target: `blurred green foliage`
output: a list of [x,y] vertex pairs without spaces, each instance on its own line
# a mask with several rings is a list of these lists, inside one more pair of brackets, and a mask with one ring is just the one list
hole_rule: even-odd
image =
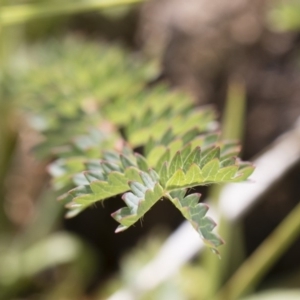
[[[211,232],[214,223],[202,216],[196,220],[200,213],[206,212],[206,205],[197,205],[199,196],[184,197],[186,187],[223,181],[224,177],[217,179],[221,169],[228,167],[229,181],[237,178],[237,172],[246,167],[246,171],[240,179],[245,179],[253,170],[251,166],[242,164],[233,158],[238,152],[239,148],[235,142],[225,143],[220,140],[213,110],[209,108],[197,109],[190,97],[163,84],[152,86],[146,84],[156,75],[156,67],[151,63],[141,63],[139,53],[132,54],[115,45],[93,43],[72,38],[66,40],[52,41],[32,47],[27,54],[22,53],[17,61],[22,62],[14,71],[12,80],[1,72],[0,127],[1,132],[0,163],[1,230],[0,241],[0,299],[18,299],[29,289],[42,299],[77,299],[83,295],[90,276],[94,273],[95,262],[93,252],[82,241],[67,233],[53,230],[58,227],[62,208],[52,200],[72,187],[82,187],[66,195],[66,203],[75,209],[70,214],[75,214],[101,198],[90,187],[92,182],[108,182],[111,174],[117,172],[126,176],[126,170],[134,168],[147,174],[149,167],[154,167],[156,171],[141,179],[135,171],[129,173],[136,182],[127,184],[128,177],[122,190],[111,190],[111,196],[131,189],[133,193],[128,193],[123,197],[128,206],[115,215],[125,229],[143,215],[146,209],[139,211],[139,204],[133,201],[145,199],[145,186],[151,190],[153,184],[176,187],[170,198],[199,232],[213,248],[221,243]],[[54,189],[44,188],[39,194],[38,216],[23,230],[18,230],[9,218],[4,204],[9,190],[16,187],[4,184],[11,172],[11,162],[18,157],[17,148],[19,119],[25,118],[44,139],[36,148],[36,153],[46,161],[57,158],[49,167]],[[170,280],[153,292],[145,295],[145,299],[206,299],[210,277],[201,266],[185,266],[180,276]],[[76,11],[93,10],[102,7],[99,1],[75,1],[63,7],[48,1],[34,1],[35,7],[6,7],[0,11],[0,22],[5,25],[19,23],[44,16],[70,14]],[[137,271],[154,256],[160,244],[152,239],[152,243],[136,249],[122,263],[119,278],[96,296],[105,299],[109,293],[122,285],[129,285]],[[271,19],[279,29],[298,29],[300,10],[298,1],[291,1],[271,12]],[[181,172],[185,167],[183,162],[198,144],[206,151],[206,160],[191,161],[202,167],[196,170],[210,180],[184,181]],[[255,295],[246,299],[299,299],[299,291],[277,291]],[[51,274],[51,283],[40,282],[42,277]],[[80,202],[85,195],[92,196],[92,200]],[[158,193],[152,200],[157,201],[164,194]],[[114,10],[107,10],[111,16],[119,14]],[[138,149],[144,156],[134,154]],[[165,170],[169,174],[162,180]],[[16,107],[9,104],[13,100]],[[121,7],[119,13],[126,8]],[[199,281],[203,288],[199,289]],[[192,146],[186,146],[190,141]]]
[[299,19],[300,11],[300,1],[298,0],[287,0],[285,1],[275,1],[274,5],[270,11],[269,14],[268,19],[269,17],[269,22],[273,30],[277,30],[282,31],[282,32],[291,30],[292,31],[298,31],[300,27],[300,17]]
[[[43,148],[48,152],[52,147],[63,146],[63,142],[72,138],[93,126],[95,130],[88,136],[80,138],[68,148],[68,159],[64,158],[66,153],[57,151],[58,156],[62,153],[63,157],[51,167],[52,175],[65,178],[74,176],[76,171],[87,171],[76,177],[74,183],[79,186],[62,197],[71,211],[67,217],[74,216],[97,201],[106,199],[131,190],[123,195],[126,206],[112,215],[121,224],[116,231],[125,230],[136,222],[160,199],[164,197],[170,199],[199,233],[205,243],[215,251],[223,242],[218,236],[211,232],[215,225],[209,218],[205,217],[208,207],[198,203],[199,195],[184,197],[187,188],[215,183],[243,181],[249,177],[254,168],[249,163],[242,163],[236,159],[239,148],[235,142],[222,142],[216,132],[215,114],[211,108],[194,108],[192,99],[179,92],[172,92],[164,86],[146,87],[149,65],[144,65],[138,62],[136,57],[130,57],[119,48],[107,47],[85,42],[69,40],[51,45],[43,45],[44,53],[51,51],[51,56],[46,54],[41,59],[42,63],[19,80],[22,84],[20,95],[26,95],[23,101],[36,125],[46,138]],[[144,156],[133,153],[136,146],[144,146]],[[106,125],[110,124],[110,133],[104,138]],[[40,55],[36,52],[33,55],[36,64]],[[118,141],[121,141],[121,149],[114,149]],[[94,159],[103,159],[100,163]],[[63,158],[67,165],[63,166]]]

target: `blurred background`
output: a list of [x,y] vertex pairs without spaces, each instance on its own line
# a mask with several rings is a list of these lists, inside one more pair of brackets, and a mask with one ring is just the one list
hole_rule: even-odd
[[[225,0],[221,1],[197,0],[67,0],[6,1],[0,0],[0,290],[0,299],[96,299],[128,300],[133,299],[227,300],[300,299],[300,160],[300,135],[299,131],[300,101],[300,0]],[[74,218],[66,219],[64,205],[55,199],[72,187],[70,179],[54,161],[66,150],[64,146],[68,143],[78,151],[90,143],[77,138],[99,123],[99,115],[105,113],[119,120],[123,118],[122,107],[116,116],[108,110],[100,113],[99,103],[121,99],[127,105],[131,105],[137,89],[142,87],[146,92],[158,86],[165,87],[147,98],[160,97],[164,101],[170,91],[179,90],[183,101],[188,97],[194,99],[196,105],[214,105],[224,132],[224,138],[241,140],[243,159],[254,161],[257,166],[249,193],[248,206],[234,218],[230,218],[223,208],[221,199],[225,197],[224,187],[201,188],[202,200],[213,202],[219,217],[218,230],[226,242],[221,251],[221,260],[199,245],[194,245],[182,228],[183,216],[169,203],[161,200],[140,223],[123,233],[115,234],[116,223],[109,215],[123,205],[119,196],[89,208]],[[105,129],[110,137],[91,135],[91,139],[104,141],[105,147],[116,146],[119,138],[111,128]],[[168,272],[169,265],[159,264],[158,256],[173,258],[174,264]],[[248,191],[238,190],[241,203]],[[228,210],[234,210],[235,203],[227,199]],[[164,270],[167,275],[156,281],[155,276]],[[72,162],[67,171],[72,172]]]

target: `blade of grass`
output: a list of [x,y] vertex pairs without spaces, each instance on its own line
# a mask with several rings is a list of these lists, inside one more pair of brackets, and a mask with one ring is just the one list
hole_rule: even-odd
[[0,18],[2,21],[3,26],[12,25],[22,23],[34,19],[54,16],[59,15],[66,15],[70,14],[87,12],[92,11],[99,9],[103,9],[112,7],[117,6],[128,5],[138,3],[144,1],[142,0],[87,0],[80,2],[69,1],[68,3],[60,2],[49,3],[31,4],[18,5],[8,6],[2,7],[0,14]]
[[223,116],[222,123],[222,138],[226,140],[237,140],[242,141],[244,133],[244,124],[246,109],[246,99],[245,86],[244,82],[236,78],[232,78],[229,84],[228,94],[225,109]]
[[300,204],[298,204],[273,232],[259,247],[245,262],[236,272],[222,289],[215,299],[221,300],[231,300],[240,299],[240,297],[245,295],[248,291],[253,290],[274,264],[281,256],[286,251],[299,235],[300,231]]
[[[5,179],[9,166],[11,156],[15,142],[16,138],[16,134],[14,131],[12,121],[12,111],[10,102],[7,98],[3,82],[5,78],[4,78],[6,63],[6,55],[4,39],[4,30],[3,25],[0,18],[0,232],[8,234],[11,228],[11,224],[5,212],[4,204],[5,192]],[[0,2],[0,12],[1,10],[2,2]]]
[[[244,256],[244,251],[242,235],[242,231],[239,224],[233,224],[221,215],[220,220],[218,225],[219,233],[226,242],[225,246],[220,248],[221,261],[216,260],[208,251],[204,252],[203,260],[206,268],[211,277],[210,295],[211,298],[224,282],[232,273],[242,260]],[[245,90],[244,83],[233,77],[229,83],[228,92],[225,109],[222,122],[222,140],[242,140],[243,136],[246,104]],[[219,197],[224,185],[216,185],[210,188],[209,198],[217,205]],[[234,246],[234,252],[232,251]],[[236,253],[233,256],[232,253]]]

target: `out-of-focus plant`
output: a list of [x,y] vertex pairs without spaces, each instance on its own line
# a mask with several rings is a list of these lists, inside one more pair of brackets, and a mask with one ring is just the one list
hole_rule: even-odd
[[[93,254],[79,239],[67,233],[60,232],[52,234],[38,241],[27,246],[22,245],[22,243],[10,243],[2,239],[1,240],[2,245],[0,249],[0,299],[14,299],[18,294],[23,292],[29,286],[36,284],[36,278],[46,272],[50,272],[48,275],[55,287],[51,287],[51,284],[44,285],[43,296],[49,299],[62,299],[61,296],[76,297],[83,292],[90,276],[93,272],[94,259]],[[51,277],[51,270],[57,274],[53,273]],[[76,286],[74,288],[74,282],[76,282]]]
[[[139,271],[150,261],[155,257],[165,238],[165,236],[160,228],[160,230],[155,230],[145,238],[142,239],[136,247],[126,254],[123,257],[120,262],[120,271],[95,292],[94,299],[100,300],[101,299],[107,299],[108,296],[123,286],[134,284],[134,281]],[[174,274],[174,277],[170,279],[154,290],[141,296],[137,296],[142,300],[153,299],[159,300],[168,299],[185,299],[184,291],[178,282],[181,278],[178,274]]]
[[[214,112],[209,108],[197,109],[190,98],[163,85],[147,88],[146,83],[153,74],[152,66],[140,64],[138,56],[130,56],[118,47],[103,45],[89,44],[70,39],[62,44],[53,42],[35,48],[31,54],[35,61],[29,61],[30,67],[21,78],[18,95],[22,95],[18,100],[34,128],[40,132],[44,139],[37,150],[41,157],[59,157],[49,168],[55,189],[60,191],[75,188],[61,197],[70,209],[67,216],[74,216],[97,201],[122,193],[127,206],[113,215],[120,224],[119,230],[126,229],[143,216],[150,207],[161,198],[169,198],[195,228],[214,251],[223,241],[211,231],[215,225],[205,215],[208,206],[198,203],[199,195],[186,195],[194,186],[245,180],[253,170],[252,166],[241,162],[235,158],[239,150],[236,142],[222,141],[216,125]],[[54,235],[45,240],[22,247],[8,243],[9,247],[1,248],[0,270],[10,269],[9,274],[0,273],[3,295],[11,295],[18,292],[18,285],[51,266],[73,262],[83,253],[77,240],[67,235],[58,237]],[[8,7],[0,12],[0,16],[5,24],[16,24],[37,17],[61,14],[64,8],[45,3],[27,11],[26,6]],[[180,283],[184,285],[185,297],[205,300],[206,289],[191,291],[189,283],[196,279],[209,286],[209,274],[201,267],[185,268]],[[281,28],[298,28],[297,14],[298,4],[294,2],[287,6],[274,16],[281,20]],[[174,293],[180,298],[180,290],[171,282],[167,293],[157,291],[148,297],[158,299],[175,298]],[[73,3],[65,6],[65,14],[86,10],[94,10],[92,1],[83,1],[85,6],[80,7]],[[32,263],[32,257],[44,256],[51,249],[58,249],[58,245],[69,245],[58,255]],[[77,284],[85,280],[79,276],[87,269],[74,266],[77,276],[69,275],[66,285],[71,287],[74,277]],[[239,284],[239,276],[233,277],[232,285],[247,286],[259,272],[255,270],[247,277],[250,281]],[[55,291],[46,298],[59,299]],[[263,295],[252,299],[265,299]],[[132,272],[132,264],[126,268]],[[263,256],[258,254],[258,262]],[[74,297],[81,293],[73,292]],[[278,253],[275,246],[274,255]]]
[[[192,224],[206,244],[215,252],[223,242],[212,230],[215,226],[213,221],[205,216],[208,209],[206,204],[199,203],[200,194],[185,195],[188,189],[201,185],[228,182],[239,182],[247,179],[254,169],[251,164],[242,162],[236,158],[239,148],[235,141],[221,141],[214,112],[210,107],[196,108],[192,100],[182,93],[171,91],[164,86],[146,88],[146,82],[148,67],[129,57],[118,47],[97,46],[93,44],[82,46],[75,41],[46,45],[47,50],[52,49],[53,56],[42,59],[41,66],[29,72],[29,77],[22,77],[23,86],[22,93],[28,95],[25,102],[28,107],[37,107],[35,111],[30,111],[46,138],[46,148],[48,152],[55,146],[63,146],[63,142],[85,131],[90,127],[94,128],[89,135],[82,136],[55,153],[61,158],[52,165],[50,169],[56,183],[64,184],[66,179],[73,177],[76,188],[61,197],[70,209],[68,216],[74,216],[96,202],[122,193],[126,206],[112,215],[120,224],[116,232],[125,230],[139,220],[160,199],[169,199]],[[135,151],[136,147],[142,148],[141,154]],[[82,176],[77,173],[85,170]],[[60,139],[55,142],[51,137]],[[36,63],[38,55],[34,55]]]
[[259,293],[255,295],[245,298],[242,299],[245,300],[279,300],[283,299],[290,300],[295,300],[299,299],[300,295],[300,291],[296,289],[292,290],[294,289],[288,290],[290,289],[272,289],[272,290]]
[[288,0],[286,1],[275,1],[272,8],[269,13],[269,22],[272,28],[276,30],[283,31],[291,30],[294,31],[299,30],[300,26],[300,17],[299,19],[300,11],[300,1],[298,0]]
[[64,3],[59,3],[55,1],[36,1],[35,3],[8,5],[5,6],[0,13],[0,17],[4,25],[11,25],[18,24],[40,18],[66,15],[70,15],[76,13],[80,13],[84,12],[95,11],[99,9],[109,9],[113,7],[119,7],[126,6],[132,4],[141,2],[143,0],[79,0],[77,1],[64,1]]
[[[64,47],[59,46],[59,41],[48,43],[48,51],[42,46],[36,47],[31,54],[35,61],[30,61],[30,70],[20,82],[20,88],[19,92],[22,96],[21,102],[25,110],[30,116],[29,120],[33,127],[45,136],[45,142],[40,145],[39,155],[46,157],[51,151],[55,151],[56,146],[61,147],[67,141],[80,134],[85,133],[87,128],[99,128],[104,126],[109,131],[109,125],[103,115],[107,115],[113,119],[117,119],[120,124],[129,117],[123,115],[119,112],[111,112],[110,108],[112,104],[121,106],[128,104],[133,110],[134,104],[130,102],[137,90],[140,90],[151,71],[151,65],[139,69],[133,58],[125,61],[126,52],[119,51],[106,45],[100,48],[93,44],[87,46],[70,39],[64,42]],[[106,111],[99,110],[106,103]]]

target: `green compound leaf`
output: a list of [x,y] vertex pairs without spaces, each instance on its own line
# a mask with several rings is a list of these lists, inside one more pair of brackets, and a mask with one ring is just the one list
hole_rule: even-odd
[[[65,203],[67,203],[66,207],[73,210],[80,211],[86,208],[96,202],[102,200],[112,197],[125,192],[130,189],[127,181],[141,181],[139,173],[138,162],[140,163],[141,158],[137,154],[136,157],[130,149],[124,148],[122,154],[114,151],[105,151],[103,154],[103,160],[99,160],[91,159],[86,161],[85,164],[87,171],[73,176],[73,181],[78,186],[59,198]],[[74,211],[72,215],[76,215]]]
[[[208,107],[196,108],[192,99],[180,91],[171,91],[166,85],[156,85],[150,88],[145,88],[147,80],[153,75],[150,65],[138,63],[135,57],[130,57],[121,48],[70,39],[63,43],[48,44],[36,49],[32,56],[34,63],[27,74],[20,79],[19,91],[22,101],[21,105],[28,114],[32,124],[46,139],[39,147],[41,156],[49,158],[54,156],[60,158],[49,167],[55,188],[64,189],[72,185],[78,186],[60,197],[70,211],[66,215],[71,218],[96,202],[121,194],[127,206],[112,214],[120,224],[117,231],[125,230],[139,220],[161,198],[169,198],[193,226],[207,245],[217,253],[216,248],[224,242],[212,231],[216,224],[206,214],[208,207],[199,202],[200,195],[194,194],[185,197],[187,188],[215,183],[238,182],[246,180],[254,170],[253,165],[236,159],[241,147],[234,141],[220,142],[220,133],[215,131],[218,127],[214,110]],[[144,155],[133,153],[136,146],[143,150]],[[113,151],[123,147],[122,151]],[[131,147],[123,148],[128,143]]]
[[[107,159],[109,161],[113,161],[118,160],[118,156],[115,152],[103,151],[106,149],[110,149],[120,140],[120,136],[115,132],[105,132],[102,130],[93,128],[83,135],[75,136],[70,142],[62,146],[58,149],[56,149],[56,155],[61,157],[49,165],[48,170],[52,178],[52,184],[54,188],[58,190],[67,186],[72,186],[72,181],[76,185],[85,185],[86,179],[83,175],[79,176],[78,173],[95,168],[99,170],[99,158]],[[101,156],[100,148],[104,154]],[[94,164],[96,159],[96,165]]]
[[127,206],[123,208],[112,214],[112,217],[121,224],[117,229],[116,232],[124,231],[144,216],[145,213],[160,199],[164,196],[164,191],[160,184],[155,180],[157,180],[152,174],[148,174],[144,172],[141,172],[140,175],[142,183],[133,181],[128,183],[132,192],[125,193],[122,198]]
[[[159,145],[153,148],[148,158],[136,153],[126,147],[121,154],[111,151],[104,152],[102,162],[90,161],[89,166],[89,171],[83,173],[86,182],[85,186],[80,186],[70,191],[68,195],[71,199],[67,206],[74,211],[68,214],[73,216],[93,203],[129,191],[122,198],[127,206],[111,215],[120,224],[116,232],[125,230],[135,223],[160,199],[169,198],[182,213],[187,220],[189,220],[207,246],[217,253],[216,248],[224,242],[212,231],[216,224],[209,217],[205,216],[208,208],[205,204],[198,204],[199,198],[197,194],[184,197],[187,188],[215,183],[236,182],[242,181],[248,178],[255,169],[251,164],[239,161],[235,156],[232,157],[228,154],[236,154],[237,147],[236,143],[222,143],[215,142],[215,138],[211,134],[210,139],[202,139],[203,150],[198,146],[192,149],[192,142],[184,145],[181,139],[169,140],[170,144],[166,145]],[[154,169],[148,166],[154,164]]]
[[172,124],[171,132],[177,137],[179,133],[185,132],[189,134],[184,137],[185,144],[189,139],[193,139],[193,134],[196,134],[200,132],[208,132],[215,128],[215,113],[211,108],[189,110],[177,111],[173,108],[174,104],[167,108],[168,115],[164,112],[160,114],[147,111],[146,110],[145,115],[139,115],[139,120],[135,120],[126,126],[126,134],[131,144],[136,145],[146,144],[150,136],[155,139],[160,139],[164,142],[172,137],[168,135],[168,132],[164,133],[161,129],[164,128],[168,128],[169,124]]
[[[202,151],[200,147],[195,147],[192,151],[190,145],[188,145],[182,149],[176,152],[172,159],[165,153],[169,153],[168,149],[158,160],[157,167],[161,185],[167,190],[170,191],[181,188],[192,187],[199,185],[204,185],[216,183],[237,182],[246,180],[251,175],[255,168],[250,163],[241,163],[234,157],[230,157],[229,159],[227,153],[224,160],[222,156],[223,148],[215,145],[207,148]],[[228,145],[226,145],[225,147],[227,152]]]
[[202,203],[198,203],[201,195],[199,194],[191,194],[185,197],[186,190],[181,190],[170,192],[170,199],[173,203],[181,212],[186,219],[191,223],[194,228],[199,234],[204,243],[210,248],[211,248],[214,253],[219,254],[217,247],[221,246],[224,242],[218,235],[212,232],[212,231],[216,225],[214,221],[210,217],[206,216],[206,214],[209,208],[206,204]]
[[[78,204],[92,203],[101,200],[114,196],[129,190],[128,181],[137,179],[138,173],[139,175],[139,170],[134,167],[130,167],[125,169],[123,173],[113,170],[112,169],[104,180],[94,180],[89,183],[89,185],[81,186],[75,188],[68,192],[73,197],[72,201]],[[92,174],[89,172],[85,172],[84,175],[89,182]],[[103,166],[107,166],[105,163]],[[106,170],[109,171],[108,167]]]

